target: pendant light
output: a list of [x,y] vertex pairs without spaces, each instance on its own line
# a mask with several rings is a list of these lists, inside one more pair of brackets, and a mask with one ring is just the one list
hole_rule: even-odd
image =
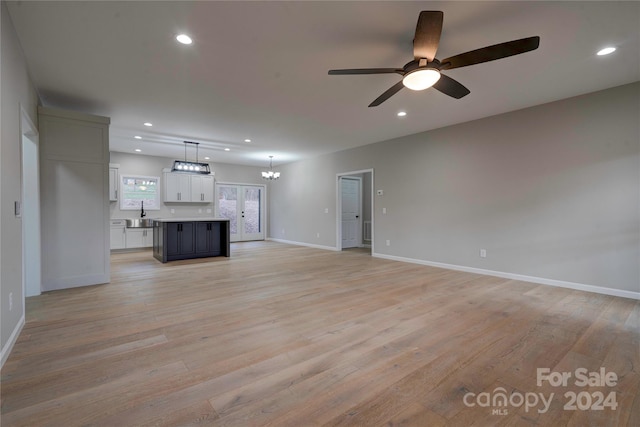
[[269,156],[270,160],[269,171],[262,171],[262,178],[266,180],[275,180],[279,178],[280,176],[280,172],[274,172],[272,166],[272,160],[273,156]]
[[[179,160],[175,160],[172,168],[172,172],[183,172],[201,174],[211,174],[209,163],[198,163],[198,149],[199,143],[197,142],[184,141],[185,147],[185,157],[184,161]],[[196,161],[194,162],[187,161],[187,144],[192,144],[196,146]]]

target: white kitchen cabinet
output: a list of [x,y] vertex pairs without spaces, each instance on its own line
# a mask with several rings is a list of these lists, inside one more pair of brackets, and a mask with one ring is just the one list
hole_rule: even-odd
[[214,179],[213,175],[201,175],[181,173],[164,173],[165,202],[184,202],[207,203],[213,203]]
[[135,248],[145,248],[153,246],[153,228],[126,228],[126,249]]
[[126,239],[125,220],[124,219],[120,220],[110,220],[110,249],[122,249],[126,248]]
[[109,167],[109,193],[110,201],[118,201],[118,188],[119,180],[118,168]]
[[196,202],[213,203],[214,181],[213,176],[207,175],[191,175],[191,201]]
[[191,184],[190,175],[181,173],[164,173],[164,180],[165,195],[164,202],[191,202]]

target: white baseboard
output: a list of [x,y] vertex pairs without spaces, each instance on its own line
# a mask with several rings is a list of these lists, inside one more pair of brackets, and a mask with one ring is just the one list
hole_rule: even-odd
[[4,347],[2,349],[0,353],[0,368],[2,367],[9,356],[17,339],[25,324],[25,315],[23,314]]
[[282,243],[300,246],[302,246],[320,249],[334,251],[339,251],[334,247],[314,244],[302,242],[292,241],[282,239],[272,238],[267,238],[267,240]]
[[373,258],[374,257],[429,266],[453,270],[479,274],[546,285],[572,289],[577,290],[602,294],[638,300],[640,300],[640,292],[636,292],[570,282],[524,275],[490,270],[450,264],[428,261],[382,254],[376,253],[372,253]]

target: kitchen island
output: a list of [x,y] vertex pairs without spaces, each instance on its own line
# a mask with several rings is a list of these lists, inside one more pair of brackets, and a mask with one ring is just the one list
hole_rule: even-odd
[[230,257],[230,223],[228,218],[183,218],[153,219],[153,257],[164,263],[175,260],[220,256]]

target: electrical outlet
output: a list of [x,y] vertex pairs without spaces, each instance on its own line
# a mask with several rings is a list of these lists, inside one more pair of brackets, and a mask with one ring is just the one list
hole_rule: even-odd
[[212,213],[212,210],[211,209],[207,209],[206,211],[208,214]]
[[316,235],[317,238],[320,238],[320,234],[319,231]]
[[285,230],[283,227],[282,232],[283,237],[285,234]]
[[385,215],[387,214],[387,210],[386,207],[383,207],[382,210],[382,214]]
[[390,246],[390,240],[386,240],[386,246]]
[[13,294],[11,291],[9,294],[9,311],[12,311],[13,301]]
[[329,212],[329,208],[325,208],[324,211],[325,214],[328,214]]
[[487,253],[486,249],[480,249],[480,256],[481,258],[485,258],[487,257]]
[[175,214],[175,209],[171,208],[173,209],[170,209],[170,213],[173,214]]
[[200,214],[202,214],[202,210],[200,207],[198,210],[199,215]]

